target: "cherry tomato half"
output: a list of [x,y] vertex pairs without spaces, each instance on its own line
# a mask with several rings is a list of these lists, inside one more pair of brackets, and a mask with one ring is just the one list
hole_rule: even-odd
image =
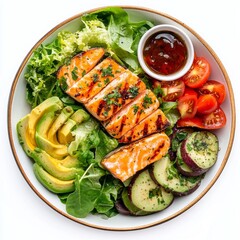
[[224,112],[220,107],[213,112],[209,114],[204,115],[200,118],[201,117],[196,117],[183,119],[179,119],[177,123],[177,126],[180,127],[195,127],[203,129],[213,130],[215,129],[219,129],[225,126],[226,124],[226,116]]
[[204,85],[208,79],[210,75],[210,65],[208,61],[205,58],[201,57],[195,57],[193,64],[189,71],[182,77],[183,82],[184,80],[185,85],[191,88],[198,88]]
[[218,129],[224,127],[226,124],[226,116],[224,112],[221,108],[217,108],[215,111],[209,114],[205,115],[203,115],[202,120],[203,124],[205,129]]
[[175,101],[184,94],[185,89],[185,85],[183,81],[179,79],[178,80],[170,81],[163,81],[153,80],[153,86],[154,88],[160,86],[160,87],[162,91],[162,96],[161,96],[164,101]]
[[194,96],[198,97],[198,94],[195,90],[188,87],[185,87],[184,95],[196,95]]
[[216,97],[211,94],[205,94],[200,96],[197,101],[197,112],[203,114],[208,114],[214,111],[218,108],[218,103]]
[[195,115],[197,111],[197,97],[194,95],[184,95],[178,99],[178,109],[180,113],[182,119],[189,118],[193,118]]
[[209,94],[213,94],[216,98],[219,104],[220,104],[225,100],[226,96],[226,91],[225,86],[221,83],[217,81],[213,80],[208,80],[198,91],[200,95]]

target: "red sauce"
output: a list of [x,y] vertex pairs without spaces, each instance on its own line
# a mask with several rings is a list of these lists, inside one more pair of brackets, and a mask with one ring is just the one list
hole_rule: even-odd
[[185,65],[187,58],[187,49],[185,44],[181,38],[177,35],[172,32],[166,32],[168,31],[160,33],[156,33],[147,40],[143,50],[144,59],[146,64],[155,72],[160,74],[167,75],[174,73],[181,69]]

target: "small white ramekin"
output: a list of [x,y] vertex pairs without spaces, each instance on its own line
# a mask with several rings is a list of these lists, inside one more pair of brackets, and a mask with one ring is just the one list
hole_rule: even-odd
[[[193,44],[191,40],[187,34],[184,31],[177,27],[172,25],[166,24],[162,24],[155,26],[147,31],[142,37],[140,40],[138,47],[138,59],[141,66],[145,73],[151,77],[158,80],[165,81],[172,81],[177,79],[183,76],[191,67],[193,63],[194,57],[194,49]],[[167,75],[162,75],[155,72],[149,68],[145,62],[143,56],[143,51],[146,41],[154,34],[159,32],[171,32],[175,34],[181,38],[184,42],[186,46],[187,50],[187,59],[185,64],[181,69],[174,73]]]

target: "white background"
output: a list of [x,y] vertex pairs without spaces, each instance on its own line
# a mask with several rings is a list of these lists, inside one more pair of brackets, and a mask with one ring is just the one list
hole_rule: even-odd
[[234,145],[227,164],[219,179],[206,195],[195,205],[187,211],[169,222],[143,230],[127,232],[113,232],[94,229],[76,223],[64,217],[50,208],[33,192],[22,176],[12,155],[8,140],[7,125],[7,108],[9,92],[15,75],[23,59],[35,43],[48,31],[64,20],[80,12],[97,7],[111,5],[132,5],[146,7],[163,12],[175,17],[189,26],[204,38],[217,54],[228,72],[235,94],[237,120],[239,116],[240,88],[239,82],[240,78],[240,33],[239,28],[240,16],[236,0],[225,0],[217,1],[203,0],[199,1],[187,0],[127,0],[100,0],[37,0],[1,0],[0,5],[0,75],[1,139],[0,146],[1,152],[0,163],[0,240],[16,239],[20,240],[57,239],[113,239],[118,240],[139,239],[161,239],[168,240],[176,239],[180,240],[185,239],[205,240],[216,239],[220,240],[229,239],[234,240],[240,239],[240,205],[239,201],[240,183],[240,160],[239,155],[240,137],[238,133],[239,129],[237,125]]

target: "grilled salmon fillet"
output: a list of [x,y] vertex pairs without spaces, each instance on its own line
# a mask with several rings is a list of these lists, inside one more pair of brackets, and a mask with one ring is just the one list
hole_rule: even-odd
[[126,70],[117,63],[112,59],[110,58],[106,58],[95,67],[87,74],[85,75],[76,82],[73,86],[68,89],[67,89],[66,93],[72,97],[77,101],[84,104],[86,103],[102,90],[106,86],[121,74],[126,71]]
[[170,123],[163,112],[159,109],[155,111],[147,117],[145,118],[131,129],[124,134],[118,141],[121,143],[127,143],[135,141],[141,138],[154,133],[163,131],[165,129],[170,125]]
[[96,118],[101,121],[105,121],[111,117],[135,98],[146,89],[146,87],[143,81],[130,71],[127,70],[121,74],[110,83],[101,91],[87,103],[85,105],[86,109]]
[[146,89],[145,91],[144,91],[135,98],[134,101],[129,104],[116,113],[113,117],[103,123],[103,125],[108,133],[115,138],[119,139],[120,138],[127,132],[140,122],[145,118],[156,110],[159,106],[159,102],[154,94],[151,90]]
[[65,90],[70,87],[77,81],[80,79],[87,73],[97,65],[97,64],[101,59],[105,53],[105,52],[104,48],[92,48],[84,52],[80,53],[76,55],[71,59],[69,64],[64,65],[60,67],[57,73],[57,77],[61,84],[64,90]]
[[134,175],[137,172],[143,169],[150,164],[160,159],[165,155],[166,155],[170,146],[170,141],[168,136],[164,133],[156,133],[137,141],[125,146],[121,147],[105,157],[101,163],[114,177],[119,179],[123,182]]

